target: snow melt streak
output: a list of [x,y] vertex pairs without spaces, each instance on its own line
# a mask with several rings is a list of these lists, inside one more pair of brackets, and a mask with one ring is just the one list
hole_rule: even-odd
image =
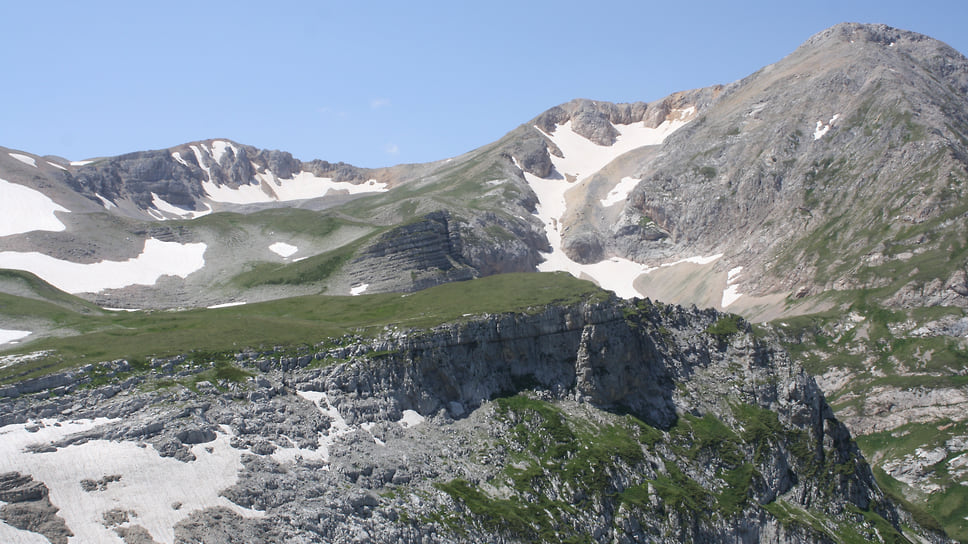
[[203,243],[180,244],[176,242],[165,242],[154,239],[147,239],[142,254],[137,257],[124,261],[103,261],[92,264],[82,264],[61,260],[36,252],[0,252],[0,267],[30,271],[61,290],[71,293],[96,292],[112,288],[121,288],[132,285],[153,285],[162,275],[174,275],[183,278],[204,267],[204,254],[207,246]]
[[6,236],[38,230],[58,232],[63,231],[67,228],[57,217],[54,212],[68,212],[70,211],[57,204],[44,194],[22,185],[16,184],[0,179],[0,236]]

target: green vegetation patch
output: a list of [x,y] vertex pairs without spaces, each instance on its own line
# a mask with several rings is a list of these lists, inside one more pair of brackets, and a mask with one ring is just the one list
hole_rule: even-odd
[[57,323],[76,332],[70,336],[45,338],[20,345],[4,354],[19,354],[45,350],[54,353],[44,358],[0,369],[0,383],[9,383],[97,361],[166,357],[193,352],[237,352],[245,349],[278,346],[314,345],[327,339],[351,333],[376,334],[388,326],[420,329],[465,319],[467,314],[524,313],[538,312],[550,305],[569,305],[584,301],[605,301],[611,296],[590,282],[579,280],[566,273],[502,275],[442,285],[412,294],[376,294],[353,297],[314,295],[225,308],[150,312],[117,312],[89,315],[72,312],[51,304],[15,296],[23,315]]
[[727,338],[732,335],[740,332],[740,317],[733,314],[729,314],[721,317],[706,329],[705,332],[723,339]]

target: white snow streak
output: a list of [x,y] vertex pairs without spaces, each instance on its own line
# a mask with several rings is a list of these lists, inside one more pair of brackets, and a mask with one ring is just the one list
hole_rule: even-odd
[[350,295],[357,296],[362,294],[368,289],[369,285],[364,283],[354,287],[350,288]]
[[[176,206],[166,201],[156,194],[157,193],[151,192],[153,199],[152,203],[156,210],[162,213],[166,213],[177,216],[180,219],[192,219],[210,214],[214,210],[206,203],[207,209],[202,211],[187,210]],[[166,219],[163,215],[160,219],[165,220]],[[152,216],[158,218],[155,214]]]
[[97,292],[113,288],[121,288],[132,285],[154,285],[161,276],[172,275],[183,278],[204,267],[205,243],[180,244],[176,242],[165,242],[155,239],[147,239],[142,254],[126,261],[103,261],[91,264],[82,264],[61,260],[36,252],[0,252],[0,267],[30,271],[60,289],[70,293]]
[[0,329],[0,344],[11,343],[15,343],[21,339],[26,337],[30,335],[32,331],[28,331],[10,330]]
[[633,177],[624,177],[606,196],[606,198],[600,201],[603,207],[608,207],[617,204],[626,200],[631,192],[641,180]]
[[287,258],[298,252],[298,247],[282,242],[276,242],[269,246],[269,249],[273,252],[284,258]]
[[70,211],[57,204],[47,196],[40,192],[23,185],[12,183],[0,178],[0,237],[39,230],[58,232],[66,230],[66,226],[58,219],[54,212],[68,212]]
[[83,166],[94,162],[94,160],[83,160],[81,161],[72,161],[69,163],[73,166]]
[[109,210],[116,207],[116,205],[112,202],[101,195],[97,193],[95,193],[95,195],[101,202],[104,207]]
[[[102,418],[58,423],[47,419],[36,433],[27,432],[25,424],[15,424],[0,428],[0,472],[15,471],[28,474],[49,486],[51,502],[60,508],[59,512],[75,535],[70,542],[122,542],[118,536],[103,524],[103,513],[118,508],[135,512],[130,524],[144,526],[158,543],[174,542],[174,525],[196,510],[216,506],[226,507],[246,517],[262,516],[261,512],[243,508],[218,495],[221,490],[236,483],[242,451],[230,447],[226,426],[214,441],[191,447],[196,460],[188,463],[159,456],[156,450],[136,443],[95,440],[45,453],[29,453],[24,450],[27,445],[48,443],[111,421]],[[83,479],[98,480],[110,475],[121,475],[120,481],[108,483],[106,489],[87,492],[78,484]],[[31,542],[16,535],[12,542]],[[177,510],[172,507],[176,503],[182,503]]]
[[[205,165],[203,159],[203,155],[198,146],[190,145],[189,147],[191,148],[201,169],[206,172],[209,182],[213,181],[212,180],[211,171],[209,167]],[[208,154],[208,151],[203,144],[199,144],[201,148],[205,150],[205,154]]]
[[53,167],[66,171],[69,170],[63,166],[60,165],[53,162],[47,161],[47,165],[48,164]]
[[209,309],[215,309],[231,307],[245,305],[248,303],[245,301],[237,301],[235,302],[231,302],[213,305],[206,308]]
[[17,153],[9,152],[8,154],[13,158],[23,163],[36,168],[37,167],[35,159],[29,156]]

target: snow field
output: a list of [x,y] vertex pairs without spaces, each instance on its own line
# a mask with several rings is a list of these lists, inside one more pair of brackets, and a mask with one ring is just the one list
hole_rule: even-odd
[[269,249],[273,252],[284,258],[287,258],[298,252],[298,247],[282,242],[277,242],[270,245]]
[[59,232],[66,230],[66,226],[56,217],[55,212],[61,212],[70,213],[67,209],[57,204],[43,193],[22,185],[13,183],[0,179],[0,236],[6,236],[40,230]]
[[351,287],[350,291],[350,295],[357,296],[362,294],[368,289],[369,285],[364,283],[354,287]]
[[71,293],[98,292],[113,288],[121,288],[133,285],[154,285],[161,276],[171,275],[183,278],[205,267],[204,254],[207,247],[205,243],[189,243],[165,242],[155,239],[147,239],[142,254],[126,261],[101,261],[90,265],[61,260],[36,252],[18,252],[6,251],[0,252],[0,267],[30,271],[61,290]]
[[575,176],[576,181],[582,181],[600,170],[619,156],[627,152],[644,146],[661,144],[665,138],[686,124],[686,120],[665,121],[656,128],[646,127],[643,122],[626,125],[613,125],[620,134],[611,146],[601,146],[572,131],[571,120],[557,127],[553,133],[548,134],[535,127],[553,142],[565,156],[559,157],[551,155],[552,162],[559,174]]
[[[10,330],[0,329],[0,344],[15,343],[21,339],[28,336],[33,332],[29,331]],[[0,364],[0,368],[2,368],[3,364]]]
[[[139,525],[148,530],[156,541],[166,544],[174,543],[174,525],[196,510],[216,506],[227,507],[246,517],[261,516],[261,512],[243,508],[218,495],[221,490],[233,485],[242,466],[240,459],[243,452],[229,446],[230,434],[225,426],[214,441],[192,447],[196,460],[188,463],[161,457],[152,447],[137,443],[94,440],[44,453],[29,453],[23,449],[29,445],[49,443],[111,421],[102,418],[58,423],[45,419],[42,427],[31,434],[24,423],[0,427],[0,472],[14,471],[29,474],[50,488],[50,499],[75,535],[70,543],[105,542],[123,542],[113,530],[104,526],[103,514],[115,508],[135,513],[126,525]],[[111,475],[121,475],[120,481],[108,483],[106,489],[87,492],[79,485],[82,479],[100,480]],[[15,538],[13,542],[32,542]]]
[[[577,263],[566,256],[561,247],[560,221],[567,209],[565,194],[573,185],[561,179],[546,179],[524,172],[526,180],[539,199],[535,213],[545,226],[546,235],[552,248],[550,253],[541,255],[546,259],[536,267],[541,271],[566,271],[579,278],[590,278],[603,288],[613,291],[624,299],[641,295],[633,286],[634,279],[649,271],[648,267],[630,260],[616,257],[588,265]],[[674,120],[666,120],[656,128],[646,127],[643,122],[627,125],[613,125],[620,134],[612,146],[600,146],[571,130],[571,120],[559,126],[549,135],[535,126],[561,150],[563,157],[550,156],[559,174],[575,177],[575,184],[596,173],[622,154],[643,146],[661,144],[665,138],[686,124],[695,112],[695,107],[674,112]],[[623,201],[639,180],[624,177],[602,202],[604,207]]]

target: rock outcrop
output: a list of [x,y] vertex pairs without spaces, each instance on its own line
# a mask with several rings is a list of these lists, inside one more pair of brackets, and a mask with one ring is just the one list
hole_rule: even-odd
[[[145,387],[207,368],[184,359],[154,365],[156,375],[129,375],[125,391],[105,397],[97,387],[46,400],[30,395],[0,401],[0,413],[8,423],[70,411],[73,418],[119,415],[123,418],[47,445],[47,451],[100,439],[202,447],[225,431],[231,434],[232,448],[240,452],[243,467],[235,484],[221,491],[235,506],[260,512],[258,518],[218,505],[189,512],[174,528],[176,540],[205,542],[331,540],[351,542],[472,542],[496,537],[515,542],[580,538],[600,542],[648,540],[663,542],[737,540],[783,542],[836,541],[844,535],[900,535],[901,523],[916,528],[918,524],[880,492],[864,459],[810,377],[770,340],[758,337],[736,316],[643,302],[612,301],[548,307],[529,313],[485,316],[424,331],[393,332],[372,339],[347,337],[300,356],[240,352],[234,361],[253,376],[241,382],[190,382],[195,389]],[[127,539],[145,536],[138,527],[119,522],[111,527]],[[111,474],[102,478],[105,488],[126,476]],[[943,542],[944,537],[918,529],[929,540]],[[807,522],[818,515],[829,521],[820,527]],[[195,464],[195,455],[177,459]]]

